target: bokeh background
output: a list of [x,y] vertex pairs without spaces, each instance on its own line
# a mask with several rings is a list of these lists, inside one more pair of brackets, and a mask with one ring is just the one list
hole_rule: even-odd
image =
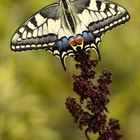
[[[53,0],[0,0],[0,140],[76,140],[80,139],[85,140],[84,133],[77,129],[77,127],[69,113],[65,107],[65,99],[69,96],[76,96],[72,89],[72,74],[76,72],[74,65],[75,63],[72,58],[68,58],[66,62],[67,68],[67,72],[64,72],[59,60],[53,57],[50,53],[43,51],[31,51],[19,53],[12,52],[9,45],[12,34],[17,28],[21,24],[36,11],[49,4],[57,1]],[[99,73],[106,68],[111,70],[113,74],[113,82],[110,86],[111,93],[110,102],[108,107],[110,112],[108,116],[119,119],[121,124],[121,130],[124,136],[123,140],[140,140],[140,14],[140,7],[139,0],[113,0],[127,8],[131,16],[130,22],[111,31],[106,33],[100,46],[100,50],[102,55],[102,60],[97,67],[97,73]],[[94,140],[94,135],[91,135],[92,139]]]

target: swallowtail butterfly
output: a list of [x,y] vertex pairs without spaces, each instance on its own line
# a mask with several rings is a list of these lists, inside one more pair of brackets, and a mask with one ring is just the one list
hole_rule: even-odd
[[66,69],[65,64],[65,59],[67,56],[74,55],[76,51],[83,50],[94,49],[100,58],[98,46],[101,41],[101,36],[107,31],[128,21],[130,17],[126,9],[119,5],[113,2],[106,0],[59,0],[59,2],[50,5],[45,7],[36,13],[32,16],[22,25],[17,29],[13,36],[11,40],[11,50],[14,51],[38,50],[40,49],[42,50],[51,51],[54,56],[58,56],[60,59],[65,70]]

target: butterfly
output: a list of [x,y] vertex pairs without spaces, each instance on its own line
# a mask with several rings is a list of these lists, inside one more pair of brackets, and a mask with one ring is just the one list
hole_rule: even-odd
[[36,50],[42,49],[40,50],[50,51],[54,56],[58,56],[62,63],[64,70],[66,70],[65,62],[65,58],[68,56],[73,55],[77,52],[81,50],[86,51],[90,49],[94,49],[100,60],[100,53],[98,47],[101,40],[101,36],[106,32],[126,22],[131,18],[127,10],[118,4],[107,0],[59,0],[59,2],[47,6],[37,12],[33,15],[22,25],[15,32],[12,37],[10,46],[12,51],[19,52],[17,51]]

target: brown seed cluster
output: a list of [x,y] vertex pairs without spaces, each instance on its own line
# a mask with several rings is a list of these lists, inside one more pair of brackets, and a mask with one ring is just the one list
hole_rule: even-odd
[[[86,137],[88,140],[90,139],[88,135],[88,133],[92,132],[94,133],[98,133],[98,140],[120,140],[121,136],[122,136],[119,131],[120,128],[119,121],[115,119],[110,118],[108,122],[107,119],[107,114],[108,112],[107,105],[109,102],[109,96],[110,92],[109,91],[108,86],[112,81],[112,75],[110,71],[106,70],[103,71],[101,75],[97,78],[95,78],[95,74],[96,74],[95,70],[94,70],[99,61],[95,60],[91,60],[90,57],[90,52],[80,51],[81,52],[77,52],[74,58],[77,63],[76,66],[77,69],[80,69],[80,74],[78,75],[73,75],[74,82],[73,85],[73,89],[79,97],[81,99],[77,102],[76,98],[70,97],[67,98],[66,102],[66,106],[70,113],[73,117],[75,121],[78,125],[81,130],[85,129],[85,133]],[[94,82],[93,84],[93,80],[94,78]]]

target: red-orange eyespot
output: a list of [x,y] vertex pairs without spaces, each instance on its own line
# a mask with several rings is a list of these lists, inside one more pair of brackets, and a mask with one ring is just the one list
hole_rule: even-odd
[[73,46],[77,46],[77,44],[74,39],[70,41],[70,45]]
[[79,45],[81,45],[83,42],[83,38],[81,37],[77,37],[75,40],[75,42]]

